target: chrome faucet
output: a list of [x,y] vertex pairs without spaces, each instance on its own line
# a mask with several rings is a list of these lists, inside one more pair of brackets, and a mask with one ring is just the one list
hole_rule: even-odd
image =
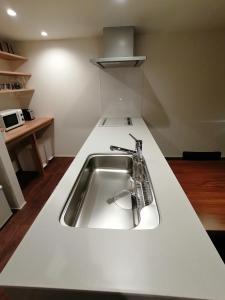
[[129,132],[129,134],[135,141],[135,150],[132,150],[116,146],[111,145],[110,148],[111,151],[117,150],[118,151],[126,152],[127,154],[131,154],[136,156],[138,160],[142,160],[142,144],[143,144],[142,140],[136,138],[131,134]]
[[[145,206],[150,205],[153,200],[151,188],[150,186],[151,182],[149,178],[148,172],[142,152],[142,147],[143,141],[134,137],[132,134],[128,134],[135,140],[135,150],[132,150],[124,148],[111,145],[109,149],[113,151],[115,150],[124,152],[133,156],[133,162],[132,183],[133,181],[132,187],[132,191],[125,191],[132,196],[131,197],[133,205],[136,205],[137,209],[138,219],[140,219],[140,210]],[[125,193],[124,190],[119,192],[116,196],[113,201],[119,197]]]
[[148,205],[152,203],[154,196],[151,181],[142,152],[142,147],[143,141],[134,137],[130,132],[129,134],[135,141],[135,150],[132,150],[116,146],[111,145],[109,150],[113,151],[115,150],[124,152],[133,156],[133,163],[132,182],[132,186],[131,191],[125,191],[123,190],[118,193],[113,199],[109,199],[110,203],[116,200],[126,193],[130,194],[132,201],[132,205],[136,205],[137,209],[138,219],[140,219],[140,211],[143,207]]
[[136,139],[133,135],[129,133],[129,134],[135,141],[135,149],[136,149],[135,151],[138,159],[142,160],[142,147],[143,141],[139,139]]

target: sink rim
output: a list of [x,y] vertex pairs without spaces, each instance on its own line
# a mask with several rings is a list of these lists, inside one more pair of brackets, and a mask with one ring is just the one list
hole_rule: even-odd
[[[150,174],[149,174],[153,195],[153,200],[151,204],[145,207],[144,208],[148,207],[152,209],[152,208],[156,210],[157,221],[155,225],[149,228],[145,228],[145,225],[141,224],[140,220],[139,224],[131,228],[118,228],[96,227],[76,226],[76,223],[73,225],[69,225],[65,220],[65,216],[68,210],[70,204],[73,199],[74,192],[76,191],[78,185],[82,174],[85,169],[92,158],[99,157],[125,157],[129,158],[133,160],[133,156],[132,154],[122,153],[92,153],[87,156],[85,161],[82,167],[77,176],[73,186],[64,204],[60,214],[59,217],[59,221],[62,226],[69,227],[73,227],[73,229],[104,229],[109,230],[107,229],[116,230],[151,230],[158,227],[160,224],[160,215],[159,210],[156,199],[154,190],[151,179]],[[85,197],[79,204],[77,209],[74,213],[76,222],[80,215],[83,204],[85,200]],[[148,171],[148,168],[145,160],[144,158],[144,162]]]

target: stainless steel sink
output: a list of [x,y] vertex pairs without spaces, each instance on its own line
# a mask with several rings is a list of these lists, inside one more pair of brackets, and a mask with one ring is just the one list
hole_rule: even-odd
[[84,165],[72,190],[60,217],[60,221],[62,225],[74,227],[117,229],[153,229],[159,225],[159,215],[152,186],[149,179],[149,189],[143,191],[148,194],[151,200],[141,207],[138,203],[133,195],[134,185],[133,175],[134,171],[134,159],[132,155],[122,154],[93,154],[88,157]]

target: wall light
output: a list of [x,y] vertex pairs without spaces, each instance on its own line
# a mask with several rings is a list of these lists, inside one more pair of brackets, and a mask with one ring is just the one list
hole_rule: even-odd
[[7,8],[7,14],[10,16],[15,17],[17,15],[16,11],[12,10],[14,9],[9,8],[8,10]]
[[41,35],[44,37],[48,36],[48,33],[44,31],[43,32],[42,30]]

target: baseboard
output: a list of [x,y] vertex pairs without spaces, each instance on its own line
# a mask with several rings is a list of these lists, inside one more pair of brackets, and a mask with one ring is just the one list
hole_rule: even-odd
[[54,155],[55,158],[59,157],[60,159],[62,157],[75,158],[76,155],[64,155],[58,154],[60,155]]
[[166,160],[181,160],[184,158],[180,157],[165,157]]
[[225,264],[225,231],[219,231],[211,230],[207,230],[207,234],[208,234],[210,238],[217,250],[219,254],[224,262]]
[[[169,157],[165,156],[165,159],[168,160],[187,160],[182,157],[175,157],[167,156]],[[225,156],[220,156],[222,157],[218,160],[225,160]],[[204,160],[207,161],[207,159]],[[197,159],[192,159],[195,160]]]
[[184,151],[183,154],[183,159],[186,160],[220,160],[222,155],[221,151]]

